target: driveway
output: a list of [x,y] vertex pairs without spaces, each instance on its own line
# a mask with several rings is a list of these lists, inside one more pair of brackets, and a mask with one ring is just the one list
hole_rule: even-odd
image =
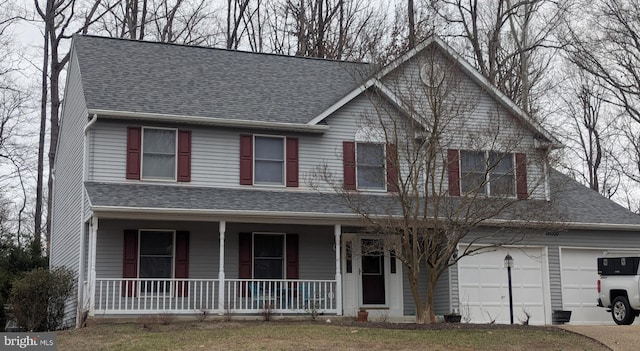
[[615,325],[591,325],[587,326],[579,325],[564,325],[561,328],[584,335],[599,341],[615,351],[636,351],[640,349],[640,325],[621,326]]

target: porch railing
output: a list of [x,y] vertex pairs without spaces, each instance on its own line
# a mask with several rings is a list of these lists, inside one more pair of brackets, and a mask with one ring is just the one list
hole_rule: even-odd
[[115,279],[97,278],[95,283],[94,306],[94,315],[109,314],[158,314],[163,313],[180,314],[209,313],[256,314],[269,310],[275,313],[303,314],[308,313],[337,313],[336,280],[272,280],[228,279],[223,282],[223,301],[219,301],[219,293],[220,283],[218,279],[145,279],[125,278]]
[[252,313],[269,310],[275,313],[337,313],[336,288],[335,280],[262,280],[240,279],[226,279],[224,288],[225,304],[226,313]]
[[96,315],[101,314],[158,313],[197,313],[203,311],[211,312],[218,309],[218,279],[137,279],[133,278],[113,279],[97,279],[96,281],[94,307]]

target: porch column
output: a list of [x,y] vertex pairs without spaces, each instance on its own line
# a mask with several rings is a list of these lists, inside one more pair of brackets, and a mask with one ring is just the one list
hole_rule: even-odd
[[225,288],[224,258],[225,249],[224,249],[226,226],[226,221],[220,221],[219,224],[219,271],[218,280],[219,278],[218,303],[219,315],[223,315],[225,311],[225,298],[224,294]]
[[335,276],[336,284],[336,301],[337,315],[342,315],[342,285],[341,262],[341,225],[337,223],[334,227],[335,244],[336,260],[336,272]]
[[[88,300],[89,316],[95,316],[95,301],[96,279],[96,255],[98,223],[98,216],[94,216],[90,219],[89,226],[88,258],[89,273],[88,276]],[[84,309],[86,306],[83,306]]]

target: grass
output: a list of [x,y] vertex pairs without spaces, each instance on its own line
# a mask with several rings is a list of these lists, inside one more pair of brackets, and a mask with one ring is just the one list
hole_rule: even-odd
[[321,322],[224,322],[208,321],[204,322],[176,322],[169,325],[141,323],[99,325],[83,329],[62,331],[57,334],[59,350],[73,351],[88,350],[94,351],[111,350],[330,350],[365,350],[369,351],[386,350],[490,350],[494,351],[507,350],[609,350],[600,344],[580,335],[554,328],[518,327],[463,325],[451,328],[421,329],[398,329],[352,324],[338,325]]

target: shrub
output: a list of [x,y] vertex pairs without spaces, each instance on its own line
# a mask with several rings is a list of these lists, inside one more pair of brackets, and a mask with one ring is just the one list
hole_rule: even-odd
[[74,273],[66,268],[57,268],[52,270],[37,269],[28,273],[22,278],[15,281],[10,294],[9,303],[12,307],[14,316],[18,324],[30,331],[39,331],[56,330],[62,325],[66,300],[71,296],[74,286]]

